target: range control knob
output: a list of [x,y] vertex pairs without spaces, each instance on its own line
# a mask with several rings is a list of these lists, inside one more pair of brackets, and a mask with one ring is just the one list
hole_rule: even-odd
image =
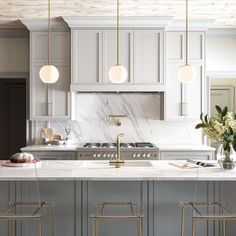
[[144,152],[142,155],[143,158],[146,158],[146,154]]
[[95,152],[93,155],[93,158],[96,158],[97,156]]
[[111,153],[111,158],[114,158],[114,153]]
[[110,158],[111,156],[111,154],[109,152],[107,155],[107,158]]
[[107,156],[107,154],[105,152],[102,156],[104,157],[102,158],[106,158]]
[[136,153],[133,153],[132,157],[135,158],[136,158]]
[[97,155],[97,158],[100,158],[101,156],[101,154],[99,152]]
[[151,156],[148,152],[146,156],[148,158],[150,158]]
[[137,153],[136,157],[137,155],[137,158],[140,158],[141,155],[139,154],[141,153]]

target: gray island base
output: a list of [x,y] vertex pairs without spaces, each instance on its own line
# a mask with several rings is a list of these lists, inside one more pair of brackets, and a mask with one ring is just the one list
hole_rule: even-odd
[[[180,231],[181,209],[179,205],[180,200],[188,202],[194,201],[196,182],[198,178],[197,187],[196,201],[200,202],[219,201],[225,202],[226,206],[232,211],[236,212],[236,170],[225,171],[218,167],[204,168],[182,169],[169,165],[169,161],[130,161],[123,167],[117,169],[111,166],[105,161],[42,161],[42,166],[37,169],[40,191],[41,201],[50,201],[55,202],[54,217],[55,236],[92,236],[92,224],[90,216],[94,211],[96,202],[131,201],[140,205],[143,209],[145,215],[143,232],[145,236],[175,236],[180,235]],[[6,208],[9,200],[15,201],[38,201],[36,183],[35,168],[9,168],[0,166],[0,207],[1,211]],[[99,235],[106,236],[137,235],[135,222],[123,221],[107,221],[99,224]],[[218,222],[212,223],[198,222],[197,227],[196,236],[218,236],[222,235]],[[24,222],[16,224],[16,236],[26,236],[35,235],[37,224]],[[235,235],[235,222],[227,222],[227,236],[231,236]],[[191,222],[189,217],[186,217],[186,228],[185,235],[191,235]],[[0,222],[1,235],[7,235],[7,222]],[[44,235],[49,235],[46,225],[43,229]]]

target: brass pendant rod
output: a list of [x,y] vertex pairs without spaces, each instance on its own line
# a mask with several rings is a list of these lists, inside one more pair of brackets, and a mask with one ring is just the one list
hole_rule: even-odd
[[117,65],[119,65],[119,42],[120,44],[119,39],[119,13],[120,15],[119,6],[119,0],[117,0],[117,28],[116,32],[117,36]]
[[188,0],[186,0],[186,65],[188,65]]
[[50,65],[51,61],[51,0],[48,0],[48,65]]

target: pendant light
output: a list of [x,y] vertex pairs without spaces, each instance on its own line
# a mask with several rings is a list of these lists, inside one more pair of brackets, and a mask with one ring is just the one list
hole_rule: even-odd
[[186,33],[185,31],[186,37],[186,61],[185,65],[183,65],[178,68],[177,75],[178,80],[182,83],[187,83],[191,82],[195,79],[196,75],[196,72],[194,67],[188,64],[188,0],[186,0]]
[[110,69],[108,73],[109,79],[112,83],[122,83],[126,81],[128,74],[126,68],[124,66],[120,65],[119,60],[119,40],[119,0],[117,0],[117,21],[116,38],[117,36],[116,43],[116,51],[117,61],[116,65],[113,65]]
[[40,78],[44,83],[51,84],[56,83],[59,78],[59,72],[57,68],[53,65],[51,65],[51,4],[50,0],[48,0],[48,64],[41,67],[39,74]]

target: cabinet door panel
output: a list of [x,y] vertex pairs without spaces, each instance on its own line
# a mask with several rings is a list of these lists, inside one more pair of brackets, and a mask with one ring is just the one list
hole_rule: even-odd
[[[107,83],[111,83],[109,80],[108,76],[108,72],[112,65],[115,65],[117,62],[116,57],[117,59],[116,50],[116,31],[114,30],[107,30],[103,32],[103,37],[104,59],[104,77],[103,75],[104,80],[103,82]],[[123,31],[120,31],[120,64],[126,67],[128,73],[128,77],[126,82],[132,82],[133,78],[132,77],[132,57],[133,39],[133,35],[132,31],[125,30],[121,30]]]
[[101,31],[93,30],[83,30],[79,31],[75,31],[71,34],[73,34],[72,45],[73,43],[72,59],[73,57],[72,64],[72,83],[84,84],[91,83],[99,83],[101,76],[101,69],[102,57],[101,52],[102,38]]
[[31,52],[32,62],[43,62],[47,61],[48,57],[48,44],[47,33],[45,32],[35,32],[31,33]]
[[30,84],[31,89],[30,91],[31,97],[30,101],[31,105],[30,104],[31,112],[31,119],[40,118],[45,117],[43,116],[48,116],[48,102],[47,85],[40,80],[39,75],[40,68],[45,64],[43,63],[41,64],[35,64],[31,65],[31,79],[30,77],[31,86]]
[[204,37],[204,33],[194,32],[190,32],[189,35],[189,45],[188,50],[189,56],[189,60],[194,61],[202,61],[204,58],[204,42],[203,44]]
[[181,115],[181,95],[182,91],[181,88],[181,84],[177,79],[177,71],[179,67],[182,64],[177,62],[178,63],[167,63],[166,66],[166,84],[165,103],[165,109],[166,117],[168,117],[170,119],[174,119]]
[[[54,84],[50,85],[51,91],[48,92],[47,85],[40,80],[39,76],[39,72],[41,67],[44,63],[42,64],[33,64],[31,74],[31,97],[30,101],[31,105],[30,104],[31,112],[31,119],[49,119],[49,114],[53,114],[52,115],[51,119],[68,119],[70,115],[70,102],[68,94],[70,81],[70,65],[64,65],[56,64],[59,71],[60,76],[58,81]],[[47,103],[50,102],[52,107]]]
[[60,76],[58,81],[55,84],[51,85],[52,89],[52,113],[53,117],[68,117],[70,112],[69,109],[69,103],[70,105],[69,97],[68,93],[70,84],[70,65],[57,65],[57,67],[59,71]]
[[136,30],[135,33],[135,48],[134,52],[135,64],[135,76],[134,83],[143,83],[145,84],[152,83],[154,84],[163,82],[162,69],[163,63],[162,65],[163,54],[162,49],[163,51],[163,42],[162,31],[154,30]]
[[186,88],[187,94],[186,94],[188,106],[188,116],[194,119],[198,119],[203,109],[202,104],[203,96],[202,92],[203,76],[204,76],[203,67],[201,64],[193,63],[192,62],[192,66],[195,68],[196,72],[196,79],[191,83],[187,84]]
[[54,63],[61,62],[70,62],[71,53],[70,38],[70,32],[53,32],[52,37],[52,60]]
[[169,61],[174,61],[179,60],[177,61],[182,61],[184,56],[184,36],[182,32],[167,32],[166,35],[166,60]]
[[[52,32],[51,41],[51,59],[53,63],[58,62],[69,62],[70,60],[70,51],[71,53],[70,44],[70,33],[68,32]],[[47,63],[48,57],[48,33],[46,32],[34,32],[32,33],[31,34],[31,39],[32,41],[31,46],[32,54],[31,54],[33,63],[34,62],[38,62],[38,63],[46,61]]]

